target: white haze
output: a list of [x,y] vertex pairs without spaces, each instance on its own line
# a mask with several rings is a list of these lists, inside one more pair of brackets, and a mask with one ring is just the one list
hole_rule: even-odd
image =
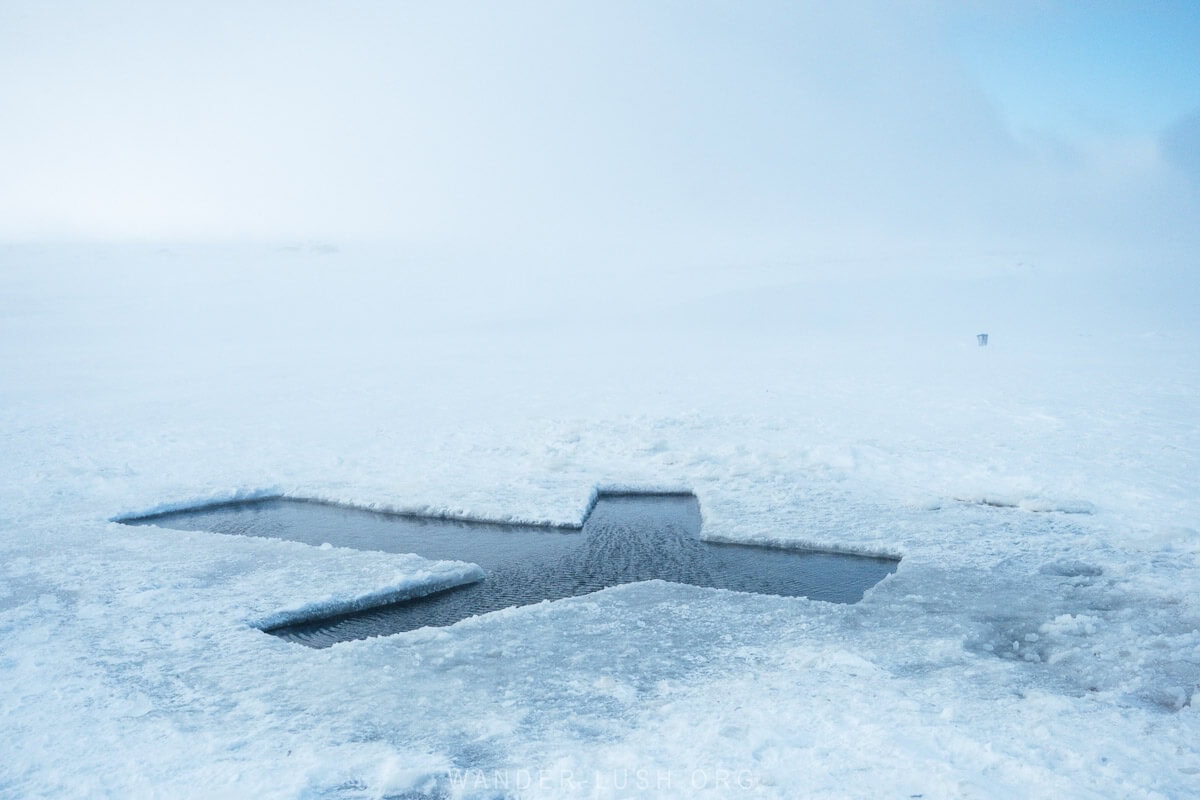
[[219,2],[187,7],[149,2],[63,3],[6,2],[0,8],[0,237],[8,239],[389,241],[422,252],[561,264],[795,265],[798,271],[968,271],[1020,263],[1075,268],[1131,267],[1177,273],[1188,266],[1197,241],[1198,188],[1192,123],[1183,120],[1164,140],[1132,136],[1032,141],[1015,136],[948,40],[949,8],[935,3],[409,3]]

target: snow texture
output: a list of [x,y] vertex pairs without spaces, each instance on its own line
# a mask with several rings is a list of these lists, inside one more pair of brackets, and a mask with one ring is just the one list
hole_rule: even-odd
[[[0,251],[0,741],[0,797],[584,797],[1185,797],[1200,794],[1200,484],[1200,339],[1193,320],[1159,314],[1136,293],[1021,271],[958,281],[799,282],[783,269],[581,273],[426,262],[378,249],[5,246]],[[263,539],[117,525],[119,516],[277,493],[384,509],[578,526],[599,487],[690,489],[701,499],[705,537],[904,556],[898,570],[851,607],[650,582],[469,619],[459,624],[310,650],[264,634],[255,627],[478,578],[472,565]]]

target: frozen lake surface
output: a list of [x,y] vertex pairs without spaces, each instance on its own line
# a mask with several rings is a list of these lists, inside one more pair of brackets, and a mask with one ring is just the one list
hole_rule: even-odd
[[[337,255],[253,248],[78,247],[0,249],[0,678],[0,797],[36,798],[148,797],[381,798],[590,798],[1093,797],[1200,797],[1200,359],[1193,301],[1179,325],[1159,313],[1134,317],[1135,290],[1083,303],[1094,283],[1054,280],[1033,269],[953,283],[919,275],[884,283],[810,279],[770,266],[681,273],[614,267],[583,274],[436,264],[349,246]],[[595,493],[629,488],[693,491],[703,511],[703,539],[682,548],[734,554],[715,542],[903,556],[895,572],[850,604],[647,580],[405,632],[308,649],[261,630],[379,606],[483,579],[487,553],[362,550],[319,530],[309,542],[117,524],[114,517],[285,496],[423,515],[541,524],[519,535],[562,542],[568,560]],[[682,502],[681,527],[696,525],[694,506]],[[337,519],[360,513],[307,505]]]
[[274,498],[212,505],[123,520],[130,524],[294,540],[310,544],[339,546],[473,562],[485,570],[485,579],[383,606],[267,629],[270,633],[311,646],[327,646],[337,642],[450,624],[465,618],[505,608],[571,597],[626,583],[657,579],[709,588],[852,603],[861,599],[865,590],[896,570],[897,560],[785,548],[704,542],[700,539],[701,519],[698,500],[691,494],[602,494],[580,529],[510,525],[385,513],[294,499]]

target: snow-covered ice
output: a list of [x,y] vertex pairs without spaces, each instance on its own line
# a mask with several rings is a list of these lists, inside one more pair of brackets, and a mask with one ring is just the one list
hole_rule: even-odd
[[[1185,797],[1200,794],[1200,531],[1200,329],[1146,286],[989,268],[976,280],[793,281],[783,269],[568,273],[525,265],[491,269],[365,248],[11,246],[0,248],[0,716],[0,795],[18,797],[946,797]],[[706,537],[904,556],[898,570],[851,607],[648,581],[404,634],[309,650],[258,632],[265,620],[384,600],[435,580],[450,584],[478,577],[472,565],[282,541],[122,526],[111,519],[207,501],[280,493],[372,507],[511,521],[577,525],[599,487],[691,488],[701,500]]]

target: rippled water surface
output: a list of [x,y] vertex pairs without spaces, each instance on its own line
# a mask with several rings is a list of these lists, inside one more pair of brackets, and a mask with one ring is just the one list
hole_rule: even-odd
[[282,538],[318,545],[326,543],[359,549],[416,553],[427,558],[464,560],[478,564],[488,575],[480,582],[369,610],[268,631],[276,636],[318,647],[345,640],[451,624],[464,618],[504,608],[580,595],[619,584],[658,579],[712,588],[852,603],[897,566],[895,560],[767,547],[701,542],[699,504],[693,495],[605,495],[600,498],[581,530],[454,521],[380,513],[297,500],[273,499],[228,504],[126,520],[131,524],[153,524],[169,528]]

